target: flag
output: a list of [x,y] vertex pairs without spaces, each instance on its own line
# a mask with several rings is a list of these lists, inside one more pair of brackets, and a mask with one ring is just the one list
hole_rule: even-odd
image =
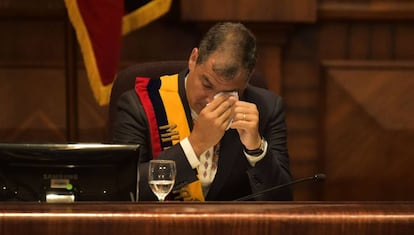
[[113,81],[118,70],[121,48],[122,37],[132,31],[144,26],[168,12],[170,8],[172,0],[65,0],[65,4],[69,18],[75,30],[77,39],[80,47],[84,62],[88,79],[95,98],[100,105],[104,105],[108,104]]

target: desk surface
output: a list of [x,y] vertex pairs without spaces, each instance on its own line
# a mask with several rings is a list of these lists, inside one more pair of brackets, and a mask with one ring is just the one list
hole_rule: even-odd
[[85,203],[63,204],[9,203],[0,203],[0,234],[115,234],[119,235],[128,234],[172,234],[176,235],[195,234],[284,234],[394,234],[414,234],[414,202],[236,202],[179,203],[173,202],[164,203]]

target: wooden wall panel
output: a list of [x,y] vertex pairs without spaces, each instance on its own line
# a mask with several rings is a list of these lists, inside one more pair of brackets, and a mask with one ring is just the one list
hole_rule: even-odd
[[154,22],[147,26],[133,32],[123,37],[122,45],[123,45],[121,57],[121,67],[123,68],[132,64],[142,62],[165,60],[186,60],[188,59],[193,48],[198,46],[199,39],[206,29],[193,24],[183,23],[178,22],[176,18],[172,16],[168,16],[155,22]]
[[[44,15],[40,17],[32,15],[27,9],[31,7],[38,9],[29,3],[24,1],[14,2],[8,2],[0,1],[0,28],[2,32],[0,42],[0,105],[1,109],[0,122],[0,141],[15,142],[66,142],[66,111],[64,61],[64,22],[60,20],[50,20]],[[42,1],[36,3],[46,3]]]
[[181,0],[181,16],[183,20],[198,21],[209,21],[232,20],[238,21],[263,22],[314,22],[316,19],[316,0],[258,0],[254,1],[246,0],[200,0],[196,1],[190,0]]
[[65,100],[64,87],[65,85],[63,72],[55,69],[0,69],[0,105],[1,109],[0,122],[0,142],[49,142],[53,141],[60,142],[64,142],[66,138],[65,113]]
[[414,189],[409,186],[414,179],[412,168],[414,164],[414,150],[408,146],[412,145],[414,138],[414,92],[414,63],[400,65],[396,62],[385,63],[371,62],[352,62],[344,61],[340,63],[324,63],[324,70],[326,71],[324,79],[326,92],[324,97],[326,106],[324,117],[324,164],[325,172],[329,175],[324,192],[324,199],[329,200],[411,200],[414,196]]
[[349,48],[347,45],[351,23],[345,22],[326,22],[320,24],[320,29],[314,33],[319,35],[318,40],[316,47],[318,48],[316,53],[321,58],[314,63],[320,63],[320,59],[336,59],[340,58],[344,59],[349,57]]
[[374,40],[371,39],[370,25],[366,24],[362,24],[361,23],[357,24],[353,24],[348,26],[348,39],[347,44],[348,48],[346,48],[347,50],[347,57],[350,59],[366,59],[371,53],[370,43]]
[[393,48],[395,48],[395,53],[394,51],[395,58],[398,58],[404,60],[413,59],[414,57],[414,48],[413,44],[414,40],[414,28],[413,23],[402,23],[395,26],[394,33],[393,44],[394,42]]
[[0,29],[2,32],[0,41],[1,45],[0,50],[0,66],[7,67],[21,67],[25,68],[30,67],[63,67],[64,59],[64,45],[65,41],[64,30],[64,22],[44,21],[17,20],[1,19],[0,17]]
[[83,142],[106,142],[108,134],[107,124],[107,120],[108,106],[98,106],[94,97],[86,76],[86,73],[84,69],[79,70],[78,81],[78,128],[79,132],[78,141]]
[[360,0],[356,1],[350,0],[337,1],[339,0],[320,0],[318,8],[318,17],[320,18],[332,20],[383,20],[390,21],[401,20],[414,19],[414,2],[407,0]]
[[391,24],[377,24],[379,25],[374,25],[371,29],[371,39],[372,37],[371,43],[372,41],[371,49],[370,53],[372,58],[386,60],[394,59],[396,55],[395,54],[395,45],[393,41],[395,37],[395,27]]
[[[319,104],[319,87],[318,66],[317,59],[318,49],[317,45],[318,39],[317,31],[312,27],[301,26],[297,28],[289,35],[287,43],[283,48],[282,69],[282,96],[286,104],[286,114],[288,129],[288,145],[290,154],[292,175],[296,178],[309,176],[323,171],[319,166],[319,159],[320,155],[319,150],[318,132],[319,118],[318,114]],[[295,188],[295,200],[318,200],[320,197],[320,185],[311,183],[306,185],[297,185]]]
[[[327,66],[324,61],[342,60],[341,73],[353,72],[347,76],[363,82],[358,88],[362,94],[369,91],[372,79],[384,74],[388,80],[400,76],[407,80],[412,74],[402,75],[404,71],[411,70],[412,63],[405,61],[414,59],[412,43],[414,34],[413,25],[409,22],[359,21],[334,20],[326,19],[319,22],[317,27],[301,25],[293,31],[283,49],[282,67],[283,95],[287,103],[287,118],[289,134],[289,148],[291,155],[291,168],[294,176],[302,176],[315,172],[326,172],[329,178],[324,184],[296,191],[295,198],[311,200],[317,199],[336,200],[411,200],[412,191],[403,185],[414,179],[408,172],[405,162],[410,164],[413,154],[409,147],[401,147],[414,141],[414,137],[407,127],[400,131],[387,131],[376,125],[366,114],[366,110],[359,104],[352,101],[335,83],[325,84],[332,73],[333,65]],[[351,116],[347,115],[339,119],[344,127],[340,135],[334,130],[330,134],[327,121],[340,117],[341,112],[354,114]],[[337,116],[331,112],[324,112],[324,102],[335,102],[339,102],[328,106],[332,108],[338,106]],[[410,117],[410,112],[400,107],[392,112],[401,116]],[[398,79],[393,79],[393,84],[399,84],[412,90],[412,84]],[[378,169],[385,166],[384,159],[397,159],[391,162],[392,169]],[[344,157],[345,152],[355,155],[357,160],[349,160]],[[360,136],[353,136],[352,131],[358,132],[361,128],[366,131]],[[387,190],[383,190],[385,185],[400,180],[404,182],[393,183]],[[354,165],[360,158],[362,167],[358,168]],[[367,71],[355,74],[356,67]],[[388,138],[392,139],[390,147],[386,149]],[[384,67],[396,74],[389,75]],[[352,129],[343,123],[356,125]],[[317,144],[308,144],[314,139]],[[347,172],[351,172],[349,177],[344,176]],[[343,154],[336,157],[337,151]],[[335,75],[342,74],[335,70]],[[380,157],[380,162],[375,158]]]

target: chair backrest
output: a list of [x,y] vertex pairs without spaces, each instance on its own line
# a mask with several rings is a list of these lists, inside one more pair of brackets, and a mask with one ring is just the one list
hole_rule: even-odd
[[[117,74],[113,84],[109,104],[109,110],[108,121],[110,137],[112,136],[112,132],[113,124],[115,120],[116,116],[116,108],[118,100],[121,94],[128,90],[133,89],[135,85],[135,80],[137,76],[144,77],[157,78],[163,75],[175,74],[180,72],[188,67],[188,61],[184,60],[173,60],[171,61],[167,61],[147,62],[134,65],[126,68],[122,70]],[[257,73],[254,73],[250,81],[251,84],[261,87],[266,88],[266,83],[262,76]]]

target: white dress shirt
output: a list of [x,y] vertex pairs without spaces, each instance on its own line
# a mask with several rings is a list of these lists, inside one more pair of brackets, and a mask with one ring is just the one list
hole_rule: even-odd
[[[212,167],[213,165],[213,157],[214,146],[212,146],[204,152],[198,157],[195,153],[193,148],[187,137],[179,142],[183,149],[187,159],[192,168],[197,170],[202,187],[204,196],[206,196],[210,187],[210,186],[213,181],[217,171],[218,167],[218,160],[216,167]],[[267,145],[268,145],[266,140],[263,141],[264,147],[264,151],[261,155],[257,156],[248,155],[245,151],[244,154],[251,166],[254,167],[256,163],[262,159],[266,154],[267,149]],[[207,172],[207,177],[201,176],[201,171],[202,163],[204,164],[206,161],[208,165]],[[197,120],[198,114],[191,109],[191,115],[193,120]],[[206,158],[206,153],[209,152],[212,157]],[[185,89],[186,87],[187,77],[186,75],[185,82]]]

